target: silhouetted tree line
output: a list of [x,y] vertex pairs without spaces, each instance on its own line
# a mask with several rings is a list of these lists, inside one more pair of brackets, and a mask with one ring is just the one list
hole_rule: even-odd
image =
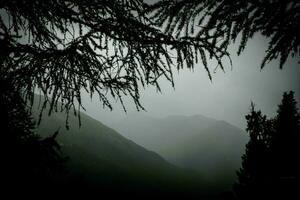
[[21,187],[25,190],[34,191],[38,188],[47,187],[53,175],[63,172],[63,161],[66,159],[60,150],[60,146],[55,139],[58,133],[58,131],[49,137],[43,138],[34,133],[35,123],[31,116],[31,113],[28,105],[20,95],[17,88],[12,85],[14,84],[7,82],[11,80],[4,79],[0,75],[0,93],[1,91],[0,100],[1,110],[0,114],[1,124],[1,140],[0,144],[1,150],[1,165],[0,169],[1,179],[1,192],[3,196],[7,188],[9,192],[13,192],[9,189],[15,189],[15,192],[20,192]]
[[[96,94],[104,106],[113,109],[109,99],[111,97],[119,101],[125,110],[122,97],[130,96],[138,109],[144,109],[140,103],[140,88],[150,84],[160,90],[159,79],[164,76],[174,86],[172,73],[174,69],[193,68],[197,63],[201,63],[211,79],[211,70],[206,61],[212,59],[218,63],[216,68],[221,67],[224,71],[224,58],[231,59],[228,50],[228,45],[236,40],[239,34],[243,34],[238,54],[245,48],[247,42],[257,31],[270,38],[270,45],[262,66],[267,62],[280,57],[282,67],[288,56],[296,56],[299,52],[299,1],[264,1],[260,0],[244,1],[211,1],[205,0],[191,1],[187,0],[179,1],[159,1],[154,4],[146,3],[142,0],[75,0],[71,1],[57,0],[40,1],[22,0],[2,0],[0,4],[0,42],[1,120],[1,125],[6,128],[1,132],[4,151],[7,155],[4,161],[10,169],[20,170],[19,164],[28,165],[27,169],[42,171],[60,159],[57,153],[57,144],[52,136],[49,140],[42,140],[33,133],[34,125],[27,105],[33,105],[35,91],[45,96],[41,108],[45,108],[47,103],[50,103],[49,115],[54,111],[65,111],[68,115],[70,111],[79,116],[80,109],[84,109],[81,99],[81,91],[85,90],[92,96]],[[68,117],[65,124],[68,128]]]
[[247,122],[247,132],[249,133],[250,139],[246,147],[246,151],[242,159],[242,166],[238,174],[238,181],[233,188],[238,199],[298,199],[300,196],[299,192],[300,174],[300,148],[299,144],[300,134],[300,114],[297,107],[293,92],[283,93],[283,98],[281,103],[278,107],[277,114],[274,118],[269,119],[259,111],[254,110],[254,104],[252,104],[250,113],[246,116]]

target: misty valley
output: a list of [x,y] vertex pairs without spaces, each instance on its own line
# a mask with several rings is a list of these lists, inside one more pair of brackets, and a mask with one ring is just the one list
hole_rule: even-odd
[[114,199],[187,199],[210,200],[266,200],[271,199],[300,200],[300,77],[300,0],[292,0],[126,0],[0,0],[0,184],[0,199]]
[[[81,112],[81,127],[79,127],[77,116],[70,116],[69,121],[70,129],[66,130],[65,123],[66,117],[64,113],[55,113],[48,117],[46,109],[43,114],[44,119],[35,131],[42,136],[46,136],[59,130],[57,139],[61,146],[62,153],[69,158],[65,162],[65,171],[50,178],[52,183],[51,188],[59,192],[59,188],[69,189],[84,194],[99,192],[103,195],[114,196],[115,192],[133,197],[137,195],[148,196],[157,196],[182,197],[211,199],[230,194],[231,187],[236,179],[236,172],[239,168],[241,163],[241,157],[248,139],[246,133],[224,121],[220,121],[202,116],[171,116],[166,118],[158,119],[142,115],[130,115],[122,121],[116,122],[113,129]],[[35,105],[35,118],[39,116],[37,105]]]
[[[254,103],[245,119],[248,121],[246,132],[223,120],[218,120],[200,115],[187,116],[181,115],[175,115],[159,118],[149,116],[144,113],[129,114],[123,119],[114,121],[109,127],[84,113],[80,113],[80,122],[78,116],[72,115],[68,117],[62,112],[56,112],[49,116],[48,113],[50,106],[46,105],[44,111],[40,112],[40,103],[34,102],[32,109],[32,114],[36,122],[42,116],[44,120],[35,128],[35,133],[46,140],[54,133],[59,146],[60,167],[40,179],[31,175],[31,180],[43,183],[37,186],[42,194],[61,195],[76,195],[91,196],[100,193],[103,198],[123,197],[138,198],[160,198],[219,199],[235,199],[236,194],[251,196],[252,194],[269,195],[268,191],[276,181],[275,177],[290,174],[291,180],[278,183],[280,186],[278,195],[289,197],[296,195],[294,175],[299,168],[294,156],[298,156],[297,143],[299,136],[297,130],[300,118],[296,108],[296,103],[293,92],[284,93],[281,103],[278,107],[278,116],[273,119],[269,119],[259,111],[254,110]],[[252,193],[243,192],[243,184],[255,184]],[[257,190],[256,185],[268,180],[265,192]],[[286,169],[283,173],[273,166],[277,159],[281,161],[279,170]],[[283,127],[284,135],[277,135]],[[253,177],[261,178],[257,183]],[[41,95],[34,99],[44,99]],[[274,171],[267,167],[274,167]],[[279,151],[271,148],[280,148]],[[286,191],[293,195],[287,195]]]

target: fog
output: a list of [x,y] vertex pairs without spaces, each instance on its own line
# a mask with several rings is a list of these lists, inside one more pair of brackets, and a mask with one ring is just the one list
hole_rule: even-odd
[[[297,101],[300,102],[300,81],[298,77],[300,73],[299,63],[299,56],[295,58],[291,58],[285,63],[283,70],[279,69],[279,61],[274,61],[267,64],[261,71],[260,66],[265,54],[269,40],[257,34],[253,39],[249,41],[245,49],[240,56],[237,56],[238,43],[231,46],[230,52],[233,63],[232,68],[227,61],[226,67],[223,72],[219,67],[215,72],[216,63],[212,61],[208,62],[212,75],[212,80],[211,82],[202,64],[197,64],[193,70],[184,69],[179,71],[173,69],[174,75],[175,88],[173,88],[169,82],[161,77],[160,85],[162,92],[160,93],[152,86],[141,88],[141,102],[146,111],[137,111],[133,102],[129,98],[125,99],[125,105],[128,113],[125,113],[119,102],[111,101],[113,107],[112,111],[107,108],[103,109],[102,104],[96,96],[91,100],[89,94],[83,92],[83,104],[86,110],[84,112],[107,125],[111,125],[130,114],[147,115],[154,117],[165,117],[171,115],[185,115],[187,116],[200,114],[209,117],[226,121],[242,129],[245,129],[246,123],[243,117],[248,113],[251,100],[255,103],[257,109],[260,109],[269,116],[273,116],[281,99],[283,92],[293,90]],[[156,2],[155,0],[149,0],[145,2],[151,3]]]
[[126,114],[119,103],[112,100],[113,110],[103,109],[101,104],[96,97],[91,100],[88,94],[83,94],[83,104],[86,109],[86,113],[106,124],[111,125],[130,114],[147,115],[154,117],[165,117],[171,115],[194,115],[198,114],[217,119],[226,121],[244,130],[246,125],[244,116],[248,113],[251,100],[255,103],[257,109],[260,109],[269,116],[273,116],[276,112],[277,106],[280,102],[283,92],[291,90],[295,91],[296,100],[300,103],[300,82],[298,77],[300,73],[299,63],[299,57],[289,59],[282,70],[279,67],[279,61],[274,61],[268,64],[261,70],[260,66],[266,51],[268,43],[267,39],[261,36],[255,36],[248,44],[244,52],[238,57],[236,53],[238,45],[232,45],[230,51],[233,64],[232,68],[228,63],[223,71],[219,68],[214,71],[216,65],[213,61],[209,62],[210,69],[212,73],[212,81],[210,81],[206,71],[201,64],[196,65],[194,70],[183,69],[178,72],[174,68],[175,89],[167,80],[161,79],[160,84],[162,91],[161,93],[157,92],[155,88],[151,86],[141,89],[141,103],[145,107],[145,111],[137,111],[132,101],[125,99],[125,105],[127,110]]

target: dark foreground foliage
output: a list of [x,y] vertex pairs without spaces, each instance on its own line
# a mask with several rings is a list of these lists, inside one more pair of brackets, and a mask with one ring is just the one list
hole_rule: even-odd
[[234,188],[237,195],[238,199],[267,199],[271,198],[296,199],[300,196],[298,188],[300,182],[299,178],[300,162],[300,150],[299,146],[300,132],[300,114],[297,107],[293,92],[283,93],[283,98],[281,103],[278,107],[277,116],[271,119],[269,119],[259,111],[254,111],[254,106],[252,103],[251,111],[246,117],[248,124],[247,129],[250,139],[246,147],[246,152],[243,158],[242,167],[238,173],[238,181]]

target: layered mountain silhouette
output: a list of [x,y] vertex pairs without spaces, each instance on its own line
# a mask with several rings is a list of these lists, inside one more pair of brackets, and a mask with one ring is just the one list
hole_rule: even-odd
[[[91,194],[91,192],[110,196],[127,194],[152,195],[184,196],[209,197],[222,191],[217,190],[209,183],[204,180],[198,172],[183,169],[171,164],[155,152],[150,151],[143,147],[126,138],[117,132],[85,114],[81,113],[82,126],[79,128],[77,117],[70,115],[69,121],[70,127],[69,131],[65,127],[66,114],[62,113],[54,113],[48,117],[46,109],[43,119],[36,132],[44,136],[50,135],[59,129],[58,141],[61,145],[63,154],[69,157],[69,160],[65,162],[65,171],[62,175],[53,178],[54,184],[63,191],[69,190],[79,192]],[[34,112],[35,118],[39,115],[35,104]]]
[[130,115],[123,120],[113,125],[114,128],[120,132],[126,137],[139,144],[162,155],[167,160],[175,165],[196,170],[202,174],[207,180],[222,188],[230,188],[236,179],[236,170],[238,170],[241,164],[241,158],[245,149],[245,145],[248,140],[247,134],[238,128],[224,121],[217,120],[200,115],[188,116],[171,116],[164,118],[155,118],[140,114]]

